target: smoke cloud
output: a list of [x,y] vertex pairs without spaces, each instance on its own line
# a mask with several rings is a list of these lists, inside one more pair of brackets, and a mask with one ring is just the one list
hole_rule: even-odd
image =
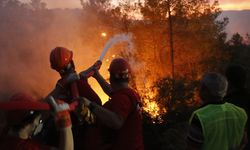
[[100,51],[98,45],[94,48],[83,42],[84,31],[81,27],[87,19],[80,13],[82,13],[80,9],[70,10],[59,9],[49,10],[48,9],[42,10],[33,10],[17,4],[11,4],[13,5],[1,7],[0,18],[0,43],[1,47],[0,56],[1,65],[0,76],[0,92],[1,100],[6,100],[14,93],[22,91],[38,98],[45,97],[54,86],[59,77],[58,73],[50,68],[49,59],[50,50],[57,46],[62,46],[72,50],[74,54],[73,58],[76,64],[77,70],[82,70],[93,64],[98,58]]

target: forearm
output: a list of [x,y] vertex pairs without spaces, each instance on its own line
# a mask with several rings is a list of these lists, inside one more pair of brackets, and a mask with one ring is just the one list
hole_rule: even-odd
[[71,128],[71,126],[63,129],[60,129],[60,137],[59,146],[59,150],[73,150],[74,148],[73,136]]
[[99,96],[97,94],[92,88],[88,82],[88,80],[83,78],[81,78],[82,83],[79,91],[82,96],[84,96],[90,100],[100,105],[102,104],[101,100]]
[[112,92],[112,89],[109,83],[102,77],[98,71],[97,71],[94,76],[94,77],[100,85],[105,93],[110,96]]
[[109,127],[113,129],[120,129],[123,124],[123,120],[122,117],[121,117],[113,112],[98,105],[95,105],[94,109],[92,109],[92,113],[96,116],[98,121],[105,126]]

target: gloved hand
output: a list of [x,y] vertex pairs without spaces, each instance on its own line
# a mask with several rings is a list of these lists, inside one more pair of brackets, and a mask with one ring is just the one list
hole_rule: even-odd
[[51,96],[50,96],[48,101],[53,110],[54,113],[56,126],[60,129],[68,128],[72,126],[70,114],[69,112],[70,108],[68,104],[64,102],[59,100],[55,101],[55,99]]
[[103,63],[99,60],[95,62],[94,65],[93,65],[86,70],[83,71],[79,73],[80,76],[84,78],[87,78],[93,76],[95,72],[99,70],[102,64]]
[[[91,111],[89,107],[89,105],[91,102],[87,99],[83,97],[84,98],[80,98],[79,102],[80,102],[77,112],[79,113],[77,114],[81,114],[80,115],[88,124],[92,124],[95,123],[95,119],[96,120],[94,115]],[[86,101],[90,102],[87,104]]]

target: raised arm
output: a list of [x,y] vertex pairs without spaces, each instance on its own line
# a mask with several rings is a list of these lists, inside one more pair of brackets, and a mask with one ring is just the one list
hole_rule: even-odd
[[95,72],[93,76],[97,81],[102,88],[105,93],[110,96],[112,92],[112,90],[111,86],[102,76],[99,72],[98,70],[96,71]]
[[87,78],[91,76],[93,76],[97,81],[98,82],[105,93],[110,96],[112,92],[112,89],[109,83],[103,78],[99,72],[99,70],[101,66],[102,62],[98,60],[98,61],[95,62],[95,64],[88,68],[88,69],[81,72],[80,71],[80,76],[83,78]]

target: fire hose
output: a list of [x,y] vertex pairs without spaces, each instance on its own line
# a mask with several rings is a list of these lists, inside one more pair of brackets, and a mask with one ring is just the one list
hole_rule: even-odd
[[[0,110],[10,111],[11,110],[51,110],[51,108],[49,104],[44,102],[36,101],[4,101],[0,102]],[[77,85],[77,81],[75,81],[70,84],[70,88],[72,95],[71,103],[69,105],[70,111],[75,111],[77,108],[79,104],[79,100],[78,100],[80,96],[79,93]],[[90,73],[89,75],[91,75]],[[63,99],[62,101],[64,101]]]
[[[14,101],[16,102],[3,101],[5,102],[0,102],[0,110],[43,110],[51,110],[51,108],[49,104],[44,102],[37,102],[39,101],[34,102],[30,102],[30,101],[26,102],[22,102]],[[102,61],[108,50],[112,45],[118,42],[129,41],[128,39],[128,35],[124,34],[120,34],[113,37],[108,41],[103,49],[101,54],[98,60],[90,69],[86,74],[85,77],[87,78],[93,75],[95,71],[95,69],[98,69],[99,70],[102,64]],[[79,104],[79,101],[77,100],[79,97],[79,93],[76,80],[81,78],[78,75],[77,77],[70,85],[70,87],[72,95],[72,99],[70,105],[69,103],[70,111],[75,111]]]

